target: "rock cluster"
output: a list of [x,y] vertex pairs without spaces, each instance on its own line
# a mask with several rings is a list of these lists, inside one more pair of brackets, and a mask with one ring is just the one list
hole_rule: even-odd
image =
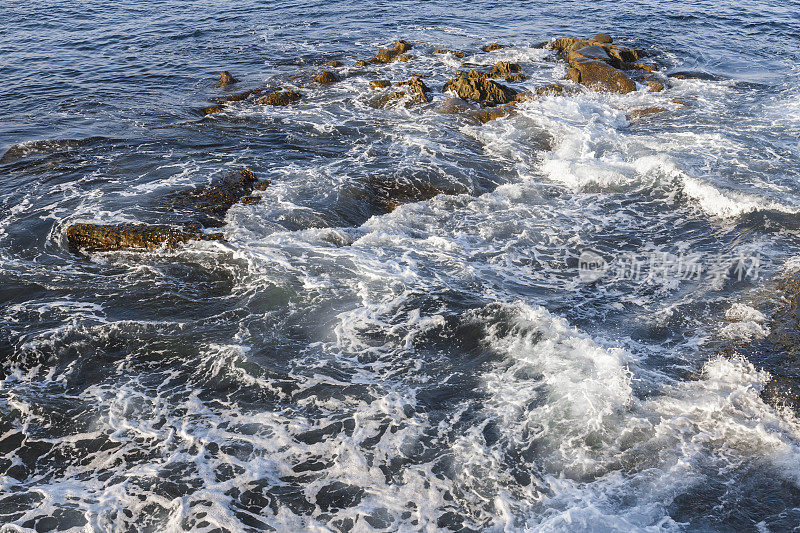
[[399,59],[404,60],[409,60],[407,59],[400,59],[406,52],[412,48],[411,44],[404,40],[399,40],[392,44],[394,45],[390,48],[384,49],[380,49],[377,54],[370,59],[367,63],[389,63]]
[[166,200],[171,210],[187,213],[193,220],[179,227],[160,224],[118,224],[112,225],[80,223],[69,226],[66,233],[68,243],[74,249],[90,251],[110,251],[122,249],[153,249],[163,247],[174,247],[192,240],[222,240],[222,233],[205,233],[203,229],[224,226],[224,218],[229,208],[238,202],[250,204],[259,202],[260,198],[251,194],[256,190],[265,190],[269,185],[269,181],[258,179],[254,173],[248,170],[242,170],[229,174],[220,179],[213,181],[210,185],[193,188],[168,195]]
[[459,97],[489,105],[505,104],[513,101],[517,91],[511,88],[486,78],[464,76],[460,76],[447,82],[443,88],[444,92],[451,91],[458,95]]

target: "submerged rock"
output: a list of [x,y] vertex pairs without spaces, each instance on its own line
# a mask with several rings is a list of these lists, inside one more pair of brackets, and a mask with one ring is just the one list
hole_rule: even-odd
[[629,120],[637,120],[641,118],[656,114],[667,111],[666,108],[654,106],[652,107],[637,109],[630,111],[627,116]]
[[80,223],[69,226],[66,235],[69,245],[73,248],[92,252],[101,251],[111,251],[125,249],[157,249],[162,247],[173,248],[192,240],[221,240],[224,236],[219,233],[205,234],[199,224],[181,227],[162,225],[134,224],[130,223],[113,225],[109,225],[86,223]]
[[368,66],[368,62],[363,60],[359,60],[355,61],[353,66],[358,67],[364,67]]
[[613,40],[610,35],[603,33],[599,33],[590,39],[597,42],[609,44],[613,42]]
[[206,116],[221,112],[223,109],[223,107],[219,105],[212,105],[214,106],[209,106],[201,109],[200,113]]
[[289,90],[287,91],[270,93],[258,100],[259,105],[286,106],[301,99],[301,95],[295,91]]
[[536,89],[536,94],[540,96],[547,95],[551,95],[560,94],[564,92],[564,87],[559,84],[555,83],[550,83]]
[[433,54],[438,55],[442,55],[449,54],[455,56],[453,57],[462,58],[465,56],[465,53],[461,51],[453,50],[439,49],[433,51]]
[[484,52],[489,52],[497,50],[504,48],[504,46],[500,44],[495,42],[484,46],[480,49]]
[[330,84],[339,81],[339,77],[332,72],[328,71],[323,71],[313,79],[314,82],[324,84]]
[[369,82],[370,87],[374,89],[379,89],[386,88],[390,86],[391,86],[391,82],[388,80],[373,80]]
[[492,68],[492,73],[499,74],[508,74],[520,72],[521,68],[519,64],[515,62],[500,61]]
[[206,227],[218,227],[224,225],[224,217],[230,207],[245,197],[250,196],[254,190],[265,188],[269,185],[268,181],[259,180],[253,172],[244,169],[237,172],[230,173],[206,186],[202,186],[174,193],[170,198],[172,204],[177,207],[183,208],[196,216],[201,224]]
[[517,91],[508,87],[488,79],[473,78],[463,76],[449,80],[443,87],[443,91],[452,91],[460,97],[466,99],[473,100],[484,104],[491,105],[504,104],[512,101],[517,93]]
[[336,60],[332,60],[327,62],[323,64],[323,66],[333,68],[337,68],[342,66],[343,65],[341,61]]
[[216,84],[217,87],[221,87],[236,83],[239,81],[233,77],[228,71],[221,71],[219,80]]
[[464,191],[447,190],[425,183],[374,176],[363,181],[369,200],[382,210],[390,212],[401,205],[430,199],[440,194],[456,194]]
[[391,48],[379,50],[375,56],[368,61],[370,63],[389,63],[396,60],[400,56],[412,48],[411,44],[404,40],[397,40]]
[[659,81],[653,80],[648,80],[647,83],[650,92],[660,92],[664,90],[664,84]]

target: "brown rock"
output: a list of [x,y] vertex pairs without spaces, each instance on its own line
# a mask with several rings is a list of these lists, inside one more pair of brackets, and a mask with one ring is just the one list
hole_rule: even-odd
[[575,60],[580,58],[593,59],[608,63],[617,68],[621,67],[621,62],[616,58],[612,58],[606,49],[600,46],[594,45],[588,45],[581,47],[572,46],[567,53],[567,60],[571,63]]
[[414,56],[410,54],[402,54],[396,57],[397,62],[398,61],[404,62],[408,62],[416,58]]
[[521,103],[529,101],[536,100],[538,95],[530,92],[523,92],[516,94],[514,99],[516,103]]
[[509,74],[504,76],[503,75],[503,79],[508,82],[520,82],[525,80],[528,79],[528,76],[521,74]]
[[373,80],[369,82],[370,87],[376,89],[380,89],[385,88],[391,86],[391,82],[388,80]]
[[472,115],[480,122],[484,124],[491,121],[507,116],[513,113],[516,102],[514,100],[508,104],[493,108],[477,110]]
[[357,60],[354,64],[355,67],[364,67],[368,66],[368,62],[363,60]]
[[386,211],[391,211],[401,205],[430,199],[440,194],[457,194],[464,191],[457,189],[447,191],[443,189],[429,184],[404,180],[374,176],[365,180],[364,185],[370,201]]
[[462,98],[473,100],[489,105],[504,104],[512,101],[517,93],[515,90],[488,79],[479,79],[463,77],[453,78],[444,85],[443,91],[452,91]]
[[223,110],[223,107],[219,105],[215,105],[213,106],[209,106],[202,109],[201,108],[201,113],[206,116],[220,112]]
[[213,99],[217,103],[224,103],[242,101],[261,91],[253,90],[248,90],[217,98]]
[[450,50],[440,49],[442,50],[435,50],[434,49],[433,54],[439,55],[450,54],[458,58],[463,58],[465,55],[465,53],[460,51]]
[[553,83],[542,86],[536,89],[536,94],[540,96],[545,95],[552,95],[559,94],[563,93],[564,88],[560,84]]
[[665,87],[664,86],[661,82],[653,80],[648,80],[647,83],[650,92],[659,92],[663,91]]
[[484,52],[489,52],[497,50],[504,48],[504,46],[499,44],[495,42],[487,45],[481,48],[483,49],[480,49]]
[[313,81],[317,83],[326,84],[334,83],[339,81],[339,78],[332,72],[328,71],[324,71],[316,76]]
[[412,100],[417,103],[427,103],[429,100],[426,93],[431,91],[419,77],[413,77],[409,80],[401,83],[398,85],[408,87],[412,96]]
[[492,70],[493,73],[501,74],[505,74],[516,73],[521,71],[519,64],[515,62],[499,61]]
[[220,78],[216,85],[218,87],[222,87],[231,84],[237,83],[238,80],[233,77],[228,71],[222,71],[220,74]]
[[398,40],[393,44],[392,48],[386,49],[381,49],[374,57],[369,60],[370,63],[388,63],[393,61],[412,48],[412,45],[406,41],[402,40]]
[[337,68],[342,66],[341,62],[337,60],[333,60],[325,63],[324,64],[325,67]]
[[166,225],[126,224],[108,225],[84,223],[72,224],[67,230],[66,235],[70,247],[92,252],[99,251],[111,251],[125,249],[157,249],[162,247],[173,248],[192,240],[220,240],[224,237],[221,233],[205,234],[199,224],[187,226],[180,228]]
[[600,33],[591,38],[592,41],[596,41],[596,42],[609,44],[613,42],[613,41],[610,35],[604,33]]
[[625,94],[636,90],[636,84],[625,73],[604,62],[597,60],[580,58],[571,62],[572,67],[568,73],[568,77],[572,80],[599,91],[607,91]]
[[275,92],[268,94],[257,101],[261,105],[286,106],[300,99],[301,95],[295,91],[289,90],[290,91],[279,92]]
[[378,101],[376,107],[384,108],[399,101],[408,96],[408,93],[404,91],[395,91],[381,97]]
[[625,63],[623,66],[624,69],[637,70],[641,70],[649,72],[655,72],[656,68],[654,65],[646,63],[637,62],[635,63]]

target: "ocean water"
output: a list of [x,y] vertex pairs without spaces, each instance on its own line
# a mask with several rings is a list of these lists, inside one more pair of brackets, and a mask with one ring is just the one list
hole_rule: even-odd
[[[779,365],[754,356],[747,342],[769,336],[769,299],[779,299],[774,281],[797,271],[800,244],[800,2],[782,2],[462,2],[130,2],[107,4],[35,1],[3,4],[0,34],[0,355],[0,531],[786,531],[800,529],[800,425],[791,398],[764,394],[793,356],[778,353]],[[648,53],[664,73],[701,72],[700,79],[673,79],[665,92],[612,95],[579,90],[526,102],[511,116],[483,124],[447,109],[450,97],[440,89],[461,65],[517,61],[531,78],[515,86],[530,89],[562,79],[567,67],[540,44],[562,35],[589,36],[601,31]],[[273,182],[257,205],[236,205],[227,213],[224,242],[198,242],[173,250],[79,254],[67,248],[65,230],[72,222],[172,222],[166,195],[241,168]],[[403,80],[419,71],[433,90],[429,104],[376,109],[369,79]],[[364,184],[376,179],[430,185],[453,192],[386,211],[377,209]],[[196,113],[216,96],[263,86],[298,89],[304,99],[286,108],[239,102],[208,118]],[[413,43],[414,61],[359,69],[350,66],[400,37]],[[581,256],[587,249],[615,267],[636,263],[648,274],[582,279]],[[658,258],[694,258],[706,268],[701,276],[657,275]],[[332,59],[344,62],[339,84],[301,86]],[[743,258],[748,270],[708,277],[720,258]],[[241,80],[233,89],[213,86],[223,68]],[[465,58],[431,54],[438,48],[467,50]],[[636,119],[628,113],[650,106],[666,111]],[[480,47],[495,40],[508,47],[484,54]]]

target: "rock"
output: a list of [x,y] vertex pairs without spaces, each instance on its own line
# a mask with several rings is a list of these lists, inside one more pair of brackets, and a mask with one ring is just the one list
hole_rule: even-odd
[[547,95],[552,95],[559,94],[563,93],[564,88],[559,84],[555,83],[551,83],[543,86],[536,89],[536,94],[540,96]]
[[216,85],[217,87],[221,87],[236,83],[238,80],[233,77],[228,71],[222,71],[220,74],[220,78]]
[[301,95],[295,91],[290,90],[288,91],[270,93],[258,100],[259,105],[286,106],[300,99]]
[[173,248],[192,240],[220,240],[224,237],[221,233],[206,234],[202,232],[202,227],[198,224],[186,226],[181,228],[167,225],[127,224],[108,225],[85,223],[79,223],[69,226],[66,233],[67,240],[71,248],[93,252],[100,251],[111,251],[125,249],[157,249],[162,247]]
[[664,87],[663,83],[660,82],[655,80],[648,80],[647,83],[650,92],[659,92],[663,91],[665,87]]
[[504,104],[512,101],[517,93],[515,90],[488,79],[479,79],[463,77],[453,78],[444,85],[443,91],[452,91],[462,98],[473,100],[489,105]]
[[497,50],[504,48],[504,46],[499,44],[495,42],[487,45],[480,49],[484,52],[489,52]]
[[324,71],[316,76],[313,81],[317,83],[326,84],[330,84],[339,81],[339,78],[332,72],[328,71]]
[[465,53],[460,51],[450,50],[440,49],[442,50],[435,50],[434,49],[433,54],[438,55],[450,54],[451,55],[458,58],[463,58],[465,55]]
[[525,80],[529,77],[522,74],[509,74],[504,76],[503,75],[503,79],[508,82],[520,82]]
[[213,99],[217,103],[223,103],[236,102],[245,100],[262,91],[256,90],[247,90],[222,97]]
[[355,67],[364,67],[368,66],[368,62],[363,60],[357,60],[354,64]]
[[391,86],[391,82],[388,80],[373,80],[369,82],[370,87],[375,89],[379,89],[386,88],[390,86]]
[[425,183],[406,181],[400,181],[394,178],[388,178],[373,176],[363,182],[371,202],[386,211],[391,211],[401,205],[430,199],[440,194],[456,194],[464,191],[446,191],[438,187]]
[[396,60],[399,61],[404,62],[408,62],[416,58],[412,55],[410,54],[402,54],[398,56],[397,56]]
[[568,78],[596,90],[615,92],[623,94],[636,90],[636,84],[625,73],[602,61],[592,59],[578,58],[571,62],[572,67],[568,72]]
[[427,103],[429,100],[426,93],[430,92],[432,90],[424,84],[421,78],[417,77],[413,77],[409,80],[398,85],[408,87],[412,96],[412,101],[419,103]]
[[222,111],[223,107],[219,105],[215,105],[213,106],[209,106],[201,109],[201,113],[206,116],[214,114]]
[[376,107],[384,108],[408,96],[408,93],[404,91],[395,91],[381,97],[378,101]]
[[517,101],[513,101],[508,104],[501,106],[487,109],[483,109],[473,112],[473,116],[480,122],[484,124],[493,120],[507,116],[513,113]]
[[606,49],[600,46],[594,45],[588,45],[581,47],[571,47],[567,54],[567,61],[571,63],[577,59],[582,58],[599,60],[610,64],[616,68],[622,67],[622,64],[618,58],[612,58]]
[[536,94],[529,92],[522,92],[515,95],[514,101],[518,103],[523,103],[529,101],[536,100],[538,95],[538,90]]
[[641,70],[649,72],[656,72],[656,66],[648,63],[637,62],[635,63],[625,63],[623,66],[624,69],[635,70]]
[[492,70],[493,73],[500,74],[505,74],[516,73],[521,71],[519,64],[515,62],[499,61]]
[[635,120],[652,115],[667,111],[667,109],[662,107],[650,107],[646,108],[636,109],[627,114],[629,120]]
[[333,60],[327,62],[322,65],[326,67],[337,68],[342,66],[341,62],[337,60]]
[[224,217],[231,206],[248,196],[256,189],[263,190],[268,186],[270,182],[258,180],[254,173],[248,170],[242,170],[230,173],[206,186],[197,187],[172,194],[168,199],[173,207],[181,208],[197,219],[197,221],[205,227],[218,227],[224,225]]
[[685,72],[677,72],[667,75],[671,78],[679,79],[684,80],[692,80],[719,81],[723,79],[722,77],[712,74],[701,72],[694,72],[689,71]]
[[591,38],[592,41],[596,41],[596,42],[609,44],[613,42],[613,41],[610,35],[604,33],[600,33]]
[[393,61],[412,48],[412,45],[406,41],[402,40],[398,40],[393,44],[392,48],[386,49],[381,49],[374,57],[369,60],[369,63],[388,63]]

